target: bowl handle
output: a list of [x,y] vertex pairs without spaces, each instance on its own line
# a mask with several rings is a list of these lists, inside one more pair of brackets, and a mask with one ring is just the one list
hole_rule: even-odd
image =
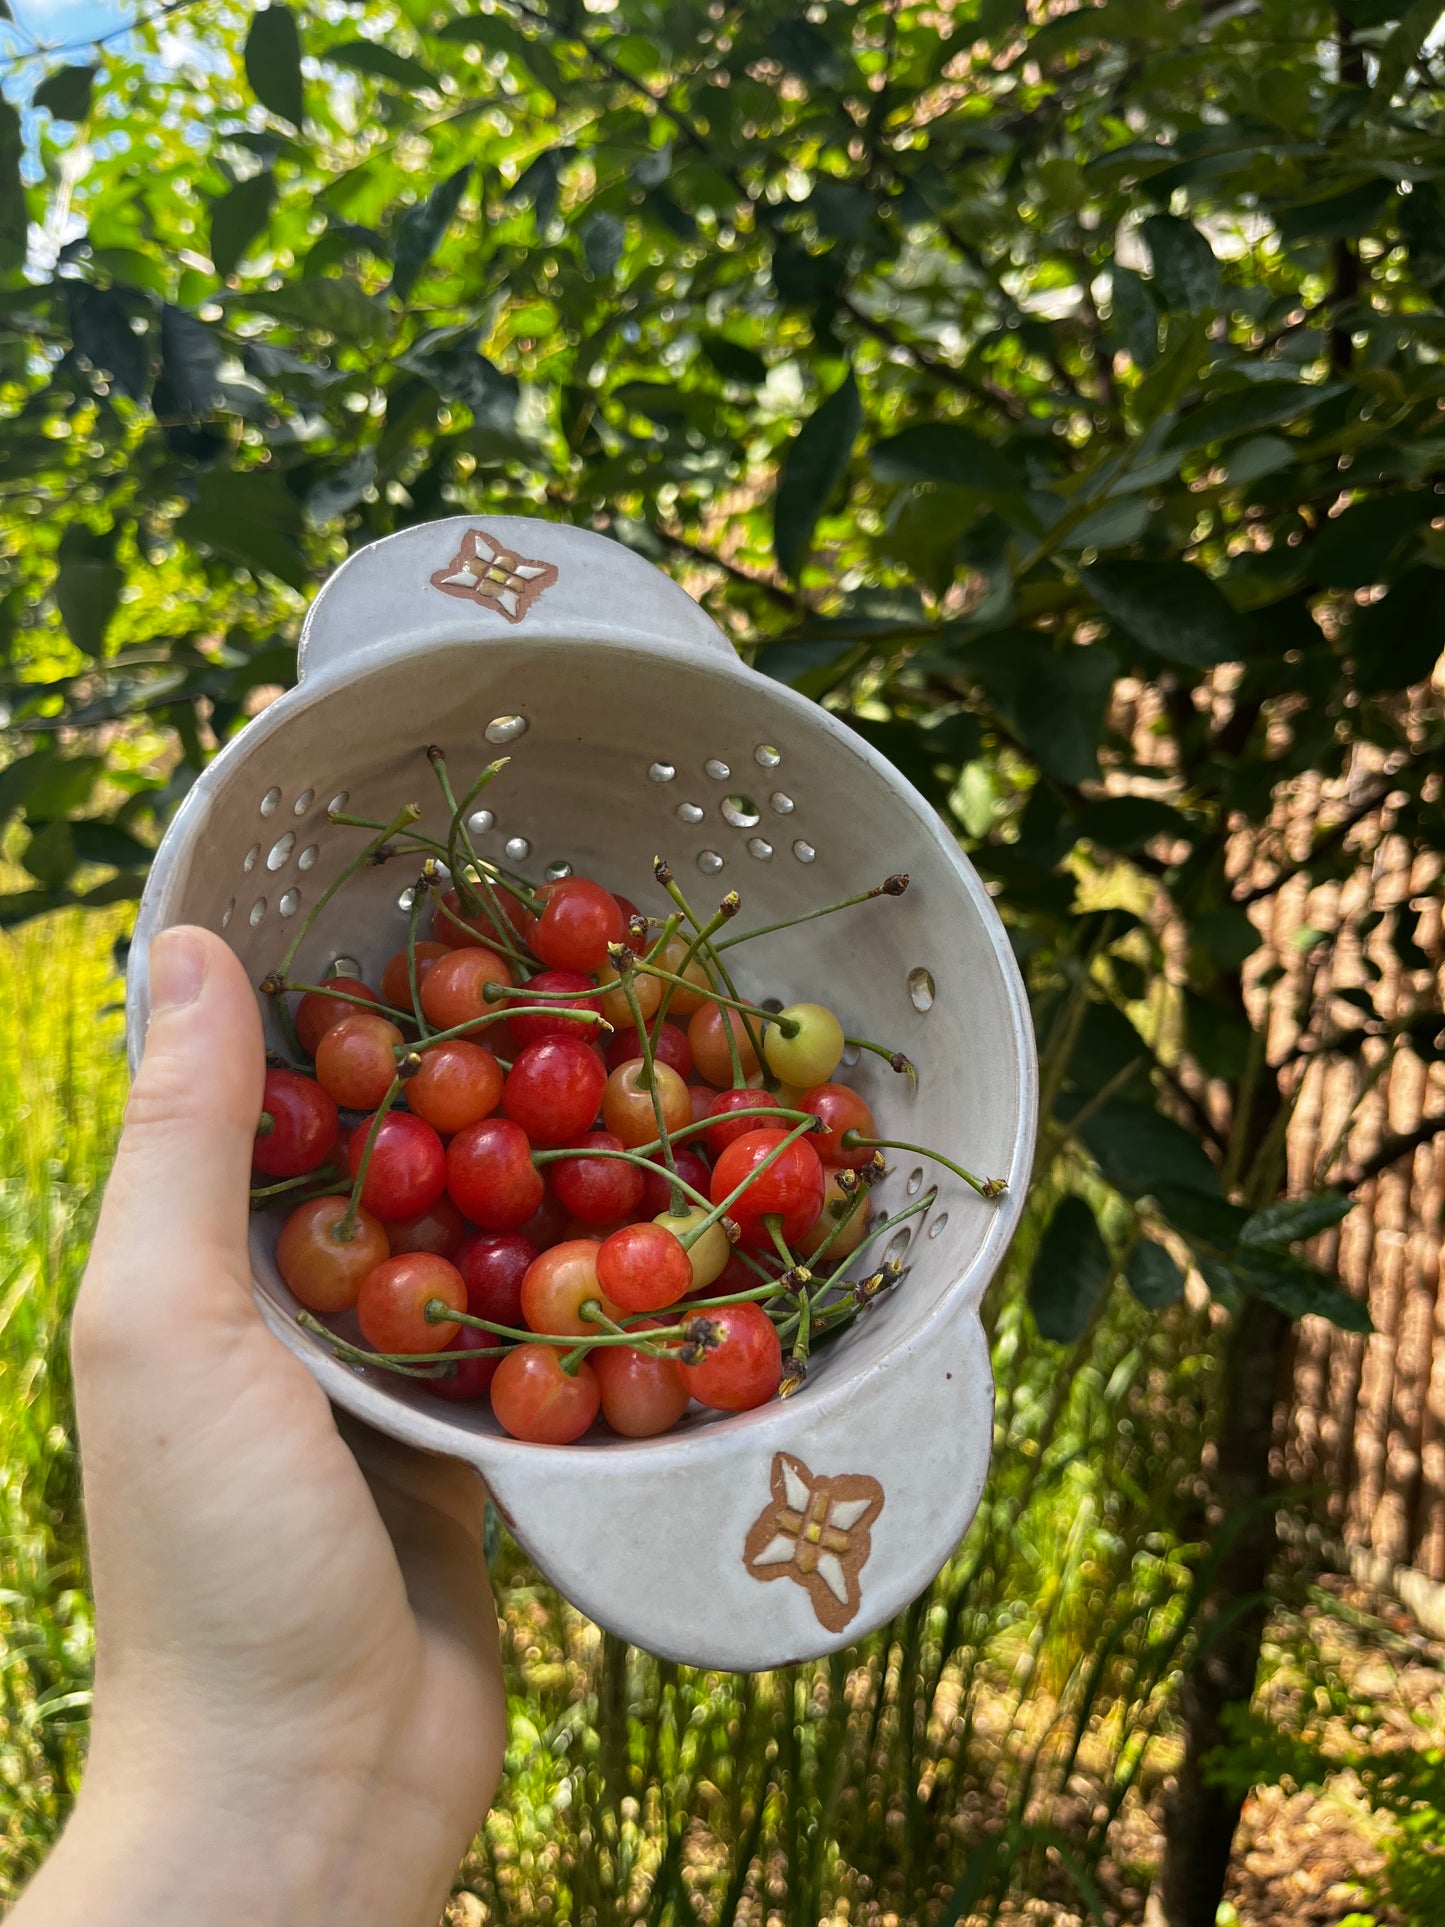
[[369,659],[383,659],[461,638],[509,637],[542,643],[554,639],[612,641],[737,658],[725,635],[683,589],[650,563],[623,545],[597,533],[535,518],[486,516],[449,518],[418,525],[380,540],[354,553],[323,586],[303,621],[298,672],[308,683],[348,671],[363,652]]

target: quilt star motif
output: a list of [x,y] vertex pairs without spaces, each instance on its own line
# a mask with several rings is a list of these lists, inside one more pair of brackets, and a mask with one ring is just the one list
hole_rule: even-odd
[[458,552],[447,566],[431,574],[430,583],[442,592],[493,609],[512,625],[521,621],[541,594],[558,579],[558,567],[541,560],[521,557],[481,529],[469,529],[463,537]]
[[871,1527],[885,1504],[882,1485],[874,1478],[861,1474],[818,1476],[792,1454],[777,1452],[771,1466],[771,1500],[750,1529],[744,1547],[744,1563],[750,1575],[761,1581],[787,1577],[805,1588],[819,1622],[830,1631],[841,1632],[859,1611],[861,1571],[871,1552]]

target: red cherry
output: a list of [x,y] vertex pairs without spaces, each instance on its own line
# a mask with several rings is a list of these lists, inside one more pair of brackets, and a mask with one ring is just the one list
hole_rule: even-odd
[[590,1226],[612,1225],[638,1210],[644,1189],[644,1172],[622,1159],[580,1156],[588,1150],[622,1151],[621,1139],[606,1131],[585,1133],[572,1147],[580,1155],[559,1160],[551,1166],[550,1180],[557,1199],[572,1218]]
[[475,1327],[459,1327],[455,1340],[445,1349],[459,1361],[454,1371],[448,1376],[424,1382],[424,1388],[437,1396],[454,1401],[462,1401],[479,1398],[488,1392],[501,1360],[499,1356],[465,1357],[459,1355],[496,1349],[500,1341]]
[[[383,1001],[394,1008],[412,1012],[413,1006],[406,950],[404,946],[390,958],[382,973],[381,988]],[[424,982],[431,969],[439,959],[450,953],[447,945],[428,941],[420,941],[415,946],[416,970],[419,987]]]
[[465,1128],[453,1137],[445,1152],[446,1184],[451,1196],[464,1215],[487,1231],[515,1230],[526,1223],[541,1204],[544,1193],[543,1179],[531,1161],[531,1148],[526,1134],[517,1123],[491,1116]]
[[566,1144],[589,1129],[597,1115],[609,1075],[597,1051],[577,1038],[552,1035],[527,1046],[518,1055],[504,1085],[502,1104],[506,1115],[521,1126],[534,1145],[551,1147]]
[[389,1238],[381,1223],[364,1211],[357,1212],[351,1239],[345,1242],[334,1234],[347,1213],[349,1200],[344,1196],[325,1196],[302,1203],[287,1218],[277,1242],[276,1263],[282,1277],[297,1300],[312,1312],[333,1313],[354,1307],[364,1278],[389,1255]]
[[465,1222],[453,1202],[443,1193],[430,1208],[407,1220],[386,1223],[385,1230],[392,1254],[428,1252],[454,1260],[466,1236]]
[[513,1015],[508,1018],[508,1027],[515,1044],[520,1049],[547,1036],[568,1035],[590,1042],[595,1032],[595,1026],[582,1024],[565,1014],[570,1010],[587,1010],[599,1016],[603,1013],[603,1000],[596,992],[592,979],[579,971],[549,970],[538,973],[520,988],[513,1002],[525,1007],[531,1000],[531,993],[574,991],[580,993],[575,997],[558,1001],[551,1011],[538,1009],[538,1014]]
[[[637,1207],[637,1216],[653,1218],[670,1209],[671,1184],[660,1172],[645,1172],[642,1196]],[[709,1196],[710,1170],[697,1150],[680,1147],[673,1152],[678,1174],[682,1181],[704,1196]],[[655,1161],[663,1163],[660,1154]]]
[[728,1145],[766,1125],[766,1120],[760,1117],[731,1120],[726,1114],[736,1110],[756,1110],[760,1108],[778,1108],[777,1097],[760,1090],[732,1089],[718,1092],[711,1097],[710,1115],[720,1119],[705,1134],[709,1150],[716,1159]]
[[500,1003],[487,1000],[486,990],[495,984],[510,988],[514,980],[509,965],[498,953],[484,947],[473,946],[448,951],[435,961],[421,986],[421,1004],[424,1015],[438,1030],[446,1030],[500,1013]]
[[781,1381],[783,1365],[781,1344],[776,1328],[757,1303],[743,1303],[718,1307],[703,1315],[722,1329],[722,1340],[698,1365],[680,1368],[691,1395],[709,1408],[730,1411],[750,1410],[773,1398]]
[[422,1067],[406,1084],[407,1102],[411,1110],[425,1119],[446,1137],[491,1114],[500,1100],[504,1074],[490,1050],[465,1038],[454,1038],[422,1049]]
[[665,1064],[654,1065],[654,1089],[642,1089],[640,1081],[645,1071],[641,1059],[633,1059],[607,1074],[602,1106],[604,1125],[632,1149],[653,1141],[658,1137],[654,1096],[659,1100],[668,1136],[684,1129],[691,1120],[691,1102],[687,1087],[675,1071]]
[[[685,1032],[672,1023],[665,1022],[659,1027],[654,1027],[651,1037],[652,1048],[655,1060],[667,1065],[685,1080],[691,1075],[693,1068],[692,1051]],[[616,1069],[622,1064],[642,1057],[642,1046],[635,1027],[619,1031],[608,1046],[606,1056],[609,1069]]]
[[445,1350],[460,1330],[451,1320],[430,1324],[425,1317],[426,1306],[436,1298],[455,1311],[466,1309],[466,1289],[459,1272],[448,1260],[432,1253],[408,1253],[385,1260],[368,1274],[362,1285],[356,1307],[362,1335],[376,1351],[384,1353],[425,1353]]
[[503,887],[495,886],[495,893],[506,921],[511,926],[510,933],[498,933],[489,905],[484,897],[474,914],[462,911],[458,891],[450,890],[443,894],[433,919],[433,937],[449,947],[480,945],[495,947],[498,935],[504,935],[509,943],[519,939],[524,947],[530,948],[531,933],[535,929],[536,917],[514,894]]
[[[362,1206],[384,1222],[411,1219],[428,1210],[441,1196],[446,1184],[446,1156],[437,1132],[421,1118],[393,1110],[384,1117],[377,1132],[361,1196]],[[359,1171],[374,1120],[366,1117],[353,1132],[346,1152],[353,1177]]]
[[871,1148],[845,1150],[841,1139],[848,1130],[856,1130],[861,1136],[872,1138],[878,1135],[873,1115],[868,1105],[856,1091],[835,1083],[824,1083],[805,1092],[796,1107],[811,1112],[823,1120],[827,1129],[813,1134],[810,1141],[822,1163],[829,1168],[860,1168],[874,1156]]
[[584,1433],[595,1419],[600,1403],[600,1389],[596,1375],[584,1360],[572,1377],[563,1371],[557,1347],[527,1342],[518,1346],[502,1360],[490,1387],[492,1408],[499,1423],[513,1437],[530,1442],[558,1445],[570,1443]]
[[627,924],[615,899],[597,883],[584,877],[573,877],[556,884],[539,919],[533,945],[538,958],[553,968],[612,975],[607,952],[608,943],[624,940]]
[[268,1069],[264,1080],[262,1114],[271,1121],[269,1127],[258,1126],[252,1158],[257,1171],[269,1177],[284,1178],[302,1175],[321,1166],[336,1148],[339,1128],[336,1103],[314,1079],[288,1069]]
[[[778,1215],[783,1239],[789,1242],[805,1233],[816,1219],[822,1207],[826,1180],[817,1155],[805,1138],[791,1143],[749,1186],[727,1211],[738,1227],[742,1244],[766,1248],[772,1241],[763,1217]],[[710,1195],[714,1206],[730,1195],[786,1137],[781,1130],[770,1128],[751,1132],[728,1146],[716,1163],[711,1178]]]
[[759,1069],[758,1057],[741,1014],[708,1001],[700,1006],[689,1021],[688,1038],[698,1074],[708,1083],[720,1089],[732,1086],[734,1074],[726,1040],[725,1020],[732,1029],[737,1045],[742,1071],[745,1078],[756,1074]]
[[[321,1038],[332,1026],[357,1010],[357,1006],[338,997],[314,991],[303,995],[295,1010],[294,1021],[298,1040],[308,1055],[315,1056]],[[357,977],[341,976],[327,980],[334,989],[348,992],[373,1004],[381,1002],[377,993]]]
[[692,1263],[679,1238],[666,1228],[651,1222],[632,1225],[613,1232],[596,1251],[595,1275],[607,1297],[628,1313],[660,1311],[682,1299],[693,1286]]
[[553,1335],[584,1337],[597,1335],[598,1325],[581,1317],[581,1307],[595,1301],[611,1317],[618,1318],[618,1308],[608,1301],[599,1283],[596,1267],[599,1244],[588,1238],[565,1241],[540,1254],[530,1266],[522,1284],[522,1308],[525,1321],[532,1330]]
[[521,1287],[528,1270],[539,1254],[538,1247],[519,1231],[474,1234],[464,1242],[455,1259],[468,1291],[467,1309],[474,1316],[517,1329],[523,1322]]
[[395,1049],[404,1042],[402,1031],[382,1014],[353,1011],[334,1024],[324,1034],[316,1050],[316,1077],[340,1108],[371,1111],[382,1102],[398,1071]]
[[707,1085],[688,1085],[692,1111],[691,1123],[697,1124],[710,1115],[711,1100],[714,1093]]
[[548,1189],[536,1212],[519,1228],[538,1252],[574,1234],[568,1229],[571,1216]]
[[626,1437],[652,1437],[667,1431],[680,1419],[692,1398],[681,1368],[675,1360],[651,1357],[629,1346],[597,1347],[588,1358],[600,1385],[602,1413],[612,1430]]

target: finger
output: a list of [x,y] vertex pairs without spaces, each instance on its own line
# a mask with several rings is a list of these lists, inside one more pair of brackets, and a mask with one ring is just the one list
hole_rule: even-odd
[[109,1311],[121,1299],[126,1319],[150,1326],[210,1309],[249,1316],[248,1189],[255,1130],[262,1103],[264,1047],[257,1003],[240,961],[223,941],[205,930],[182,926],[157,935],[148,952],[151,1013],[144,1054],[127,1106],[125,1126],[104,1200],[81,1305],[83,1314]]

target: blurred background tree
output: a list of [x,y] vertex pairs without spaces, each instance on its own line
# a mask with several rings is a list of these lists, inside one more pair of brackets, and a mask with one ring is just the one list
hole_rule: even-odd
[[[1043,1226],[1029,1286],[1039,1333],[1079,1354],[1114,1292],[1156,1313],[1202,1282],[1217,1305],[1195,1334],[1208,1364],[1201,1658],[1183,1677],[1183,1742],[1161,1898],[1170,1927],[1213,1921],[1243,1793],[1205,1766],[1255,1682],[1276,1533],[1269,1445],[1293,1320],[1310,1313],[1365,1330],[1365,1308],[1298,1248],[1349,1210],[1348,1183],[1286,1199],[1285,1133],[1309,1063],[1377,1039],[1428,1064],[1441,1055],[1432,963],[1415,912],[1368,917],[1351,935],[1388,950],[1409,994],[1385,1023],[1368,991],[1317,992],[1337,931],[1300,930],[1301,972],[1260,957],[1263,923],[1288,880],[1347,875],[1352,828],[1386,806],[1422,850],[1442,847],[1440,688],[1430,682],[1445,625],[1445,154],[1433,0],[1361,0],[1338,11],[1294,0],[1108,0],[1097,6],[825,0],[799,10],[687,0],[426,0],[264,8],[169,0],[98,44],[15,52],[0,105],[0,680],[5,921],[134,898],[164,821],[206,760],[294,673],[297,623],[316,584],[353,547],[447,513],[532,513],[600,528],[678,574],[755,665],[844,715],[948,814],[997,896],[1030,980],[1044,1052]],[[1302,849],[1279,834],[1281,807],[1310,782],[1346,797]]]

